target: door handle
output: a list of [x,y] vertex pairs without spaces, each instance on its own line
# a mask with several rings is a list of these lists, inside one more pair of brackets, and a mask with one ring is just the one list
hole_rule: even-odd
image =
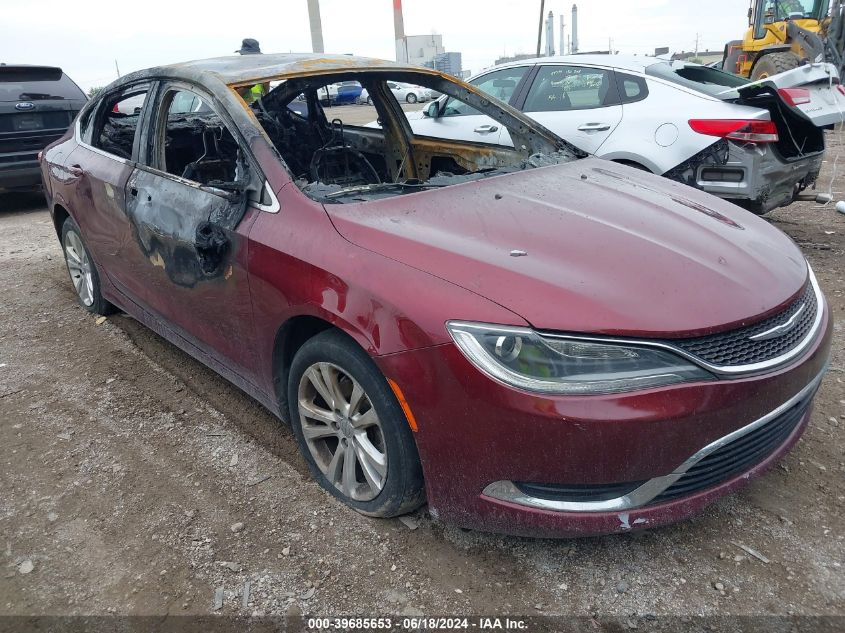
[[475,128],[474,131],[476,133],[483,134],[492,133],[498,131],[498,126],[487,124],[489,125],[483,125]]
[[75,164],[68,167],[67,166],[67,170],[72,176],[77,177],[81,177],[85,174],[81,166],[77,164]]
[[588,123],[582,125],[577,128],[580,131],[588,132],[593,131],[597,132],[600,131],[606,131],[611,128],[611,124],[601,123]]

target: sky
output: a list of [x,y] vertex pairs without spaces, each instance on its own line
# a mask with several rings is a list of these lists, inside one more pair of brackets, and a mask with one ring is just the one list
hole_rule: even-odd
[[[264,52],[310,52],[311,44],[306,0],[189,1],[147,0],[139,2],[43,0],[0,0],[0,62],[59,65],[84,89],[107,84],[117,77],[116,61],[121,74],[158,65],[232,54],[245,36],[258,39]],[[700,50],[722,50],[727,40],[740,38],[746,24],[747,0],[709,0],[705,3],[686,0],[583,0],[579,5],[579,37],[581,50],[607,50],[609,38],[621,53],[652,54],[655,47],[668,46],[673,52],[694,50],[697,36]],[[477,72],[491,65],[499,55],[535,52],[540,0],[403,0],[406,35],[441,33],[446,49],[463,53],[463,68]],[[393,0],[320,0],[325,51],[395,59],[392,6]],[[545,0],[546,12],[554,11],[557,37],[560,11],[570,23],[572,0]]]

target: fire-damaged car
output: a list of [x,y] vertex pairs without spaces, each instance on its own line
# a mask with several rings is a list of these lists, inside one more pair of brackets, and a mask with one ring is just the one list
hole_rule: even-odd
[[[92,313],[122,309],[241,387],[292,427],[305,460],[319,485],[356,510],[371,516],[397,516],[427,501],[432,516],[468,527],[523,534],[563,536],[655,527],[687,517],[775,464],[796,442],[810,420],[812,402],[828,362],[833,320],[817,281],[797,246],[771,224],[705,192],[627,166],[589,157],[533,120],[475,87],[433,70],[350,56],[255,55],[190,62],[128,74],[83,109],[70,133],[45,151],[42,164],[49,204],[77,300]],[[512,139],[512,146],[415,135],[390,85],[393,81],[418,85],[486,115]],[[358,81],[371,97],[382,127],[360,127],[327,117],[319,98],[324,85]],[[239,94],[256,83],[273,87],[249,106]]]
[[[814,184],[820,170],[824,148],[823,128],[845,119],[845,93],[835,69],[830,63],[806,66],[757,83],[702,65],[635,56],[581,55],[526,60],[493,67],[468,82],[515,107],[591,155],[641,168],[730,200],[758,214],[790,204],[797,195]],[[505,129],[480,112],[461,106],[444,96],[419,113],[410,116],[416,134],[507,144],[513,143]]]

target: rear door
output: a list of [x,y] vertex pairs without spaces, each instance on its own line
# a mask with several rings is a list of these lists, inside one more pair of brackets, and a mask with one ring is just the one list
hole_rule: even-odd
[[234,126],[217,110],[209,96],[196,87],[174,82],[160,87],[150,118],[150,127],[144,145],[149,148],[132,171],[126,186],[126,215],[132,226],[132,241],[127,241],[122,251],[127,273],[120,281],[124,291],[204,353],[247,378],[254,381],[255,355],[252,313],[247,274],[247,234],[259,211],[251,206],[247,194],[235,190],[246,189],[253,180],[263,183]]
[[37,153],[48,145],[63,136],[87,99],[79,87],[64,74],[60,68],[32,66],[0,66],[0,171],[7,173],[20,170],[29,170],[35,173],[37,182]]
[[[495,144],[511,144],[507,130],[492,118],[482,114],[470,106],[452,98],[442,98],[437,103],[441,112],[438,117],[425,116],[410,121],[413,130],[416,135],[428,136],[455,140]],[[473,79],[471,83],[487,93],[506,103],[510,102],[517,93],[517,89],[532,66],[519,66],[496,70]],[[508,140],[502,140],[503,130]]]
[[76,180],[74,191],[75,216],[95,260],[111,280],[132,274],[123,257],[124,244],[131,239],[132,229],[125,215],[124,189],[138,156],[139,146],[139,122],[145,114],[146,103],[153,89],[153,83],[142,82],[102,96],[99,102],[84,113],[79,123],[78,145],[67,162],[66,167]]
[[548,64],[540,67],[521,107],[523,112],[585,152],[595,154],[621,122],[623,113],[618,94],[613,71],[608,69],[561,64]]

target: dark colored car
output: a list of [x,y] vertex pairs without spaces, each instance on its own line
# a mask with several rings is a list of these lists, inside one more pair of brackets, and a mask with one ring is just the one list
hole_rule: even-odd
[[63,136],[87,99],[82,91],[60,68],[39,66],[0,65],[0,189],[31,189],[41,184],[41,177],[37,155],[48,145]]
[[[50,207],[80,304],[95,314],[121,308],[244,389],[291,426],[315,480],[354,509],[372,516],[395,516],[428,502],[432,516],[464,526],[520,534],[560,536],[614,532],[661,525],[685,518],[769,468],[794,445],[809,421],[812,401],[828,362],[832,323],[827,304],[806,261],[794,243],[770,224],[710,195],[638,170],[579,155],[571,145],[501,102],[438,72],[364,58],[266,55],[213,59],[157,68],[126,76],[82,110],[71,133],[45,151],[42,165]],[[414,136],[387,82],[410,82],[449,95],[507,127],[513,147]],[[318,99],[320,86],[354,79],[373,99],[382,128],[358,127],[327,120]],[[271,81],[280,83],[258,102],[246,107],[237,88]],[[304,116],[288,107],[302,94],[308,106]]]
[[337,87],[337,99],[335,103],[339,105],[356,103],[362,93],[362,85],[356,81],[343,81]]

